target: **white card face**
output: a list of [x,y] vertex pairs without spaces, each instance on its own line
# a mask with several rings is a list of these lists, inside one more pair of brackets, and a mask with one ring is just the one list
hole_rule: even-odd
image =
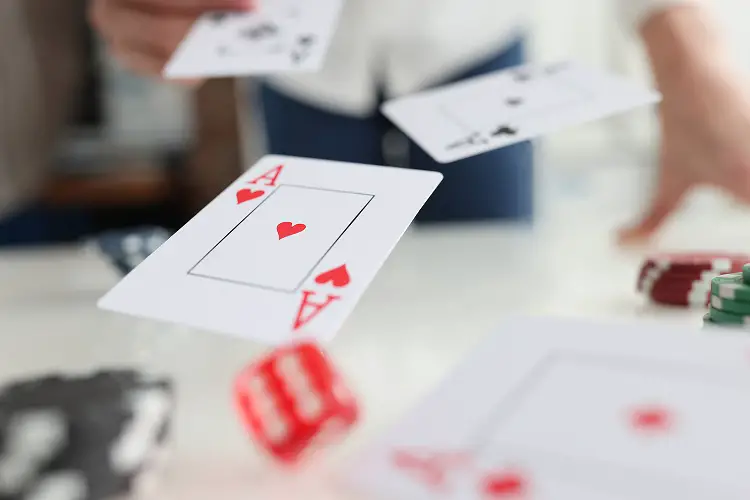
[[98,305],[105,309],[236,335],[274,345],[301,338],[328,340],[334,336],[415,216],[442,179],[442,174],[432,172],[268,155],[236,181],[102,298]]
[[318,70],[322,65],[337,23],[343,0],[316,0],[312,2],[301,0],[260,0],[255,11],[246,13],[217,12],[203,16],[197,21],[164,70],[164,77],[179,79],[257,75],[285,72]]
[[655,500],[669,498],[697,500],[749,498],[750,480],[745,467],[750,458],[750,339],[737,334],[717,335],[647,324],[600,324],[564,319],[510,319],[433,394],[379,441],[370,446],[346,473],[348,482],[391,499],[404,498],[414,500],[442,497],[452,499],[574,500],[579,499]]
[[643,88],[620,77],[570,63],[560,63],[544,66],[523,66],[497,72],[462,82],[392,100],[383,104],[382,112],[397,126],[439,163],[449,163],[537,137],[565,127],[602,118],[640,106],[658,102],[661,95],[651,90]]

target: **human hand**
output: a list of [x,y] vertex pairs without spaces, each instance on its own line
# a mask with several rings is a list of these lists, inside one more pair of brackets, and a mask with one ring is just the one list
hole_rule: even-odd
[[651,52],[655,73],[663,98],[660,108],[661,151],[657,186],[650,206],[638,222],[620,232],[619,241],[624,245],[645,243],[655,234],[693,188],[702,185],[718,187],[740,201],[750,204],[750,101],[750,83],[727,57],[725,49],[713,36],[713,32],[700,32],[713,29],[703,15],[694,18],[695,11],[686,10],[679,13],[682,18],[672,18],[673,28],[686,27],[684,36],[691,36],[699,42],[682,50],[664,50],[671,44],[668,40]]
[[89,19],[94,28],[101,34],[113,56],[127,68],[141,75],[160,77],[164,67],[197,18],[206,12],[218,10],[250,10],[253,5],[253,0],[90,0],[89,9]]

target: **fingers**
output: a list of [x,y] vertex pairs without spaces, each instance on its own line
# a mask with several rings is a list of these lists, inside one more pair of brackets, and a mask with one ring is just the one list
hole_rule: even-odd
[[89,14],[90,21],[106,41],[113,56],[125,66],[138,73],[151,76],[160,76],[163,69],[198,17],[202,13],[212,10],[234,10],[247,8],[252,0],[91,0]]
[[180,13],[164,15],[142,10],[137,10],[114,0],[99,0],[100,5],[112,4],[107,8],[101,9],[97,23],[105,37],[113,47],[122,50],[145,51],[154,56],[158,57],[166,62],[185,36],[196,19],[196,15]]
[[652,200],[647,210],[636,223],[619,231],[618,236],[618,244],[625,246],[646,244],[668,218],[679,206],[693,185],[692,177],[685,175],[683,160],[679,148],[666,130],[662,130],[663,139],[660,150],[659,173],[656,189]]
[[663,177],[660,181],[656,194],[649,208],[637,223],[620,231],[617,238],[621,245],[634,245],[646,243],[676,210],[690,190],[691,185],[679,179]]

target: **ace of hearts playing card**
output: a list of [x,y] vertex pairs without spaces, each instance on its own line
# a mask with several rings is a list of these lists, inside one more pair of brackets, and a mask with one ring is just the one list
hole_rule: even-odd
[[381,438],[369,446],[343,471],[348,485],[371,491],[389,499],[430,499],[573,500],[742,499],[750,495],[750,476],[745,472],[750,455],[750,339],[740,334],[704,333],[649,323],[611,324],[552,318],[514,318],[506,320],[437,390]]
[[230,186],[101,299],[98,306],[105,309],[239,336],[273,345],[304,338],[327,340],[334,336],[415,216],[442,179],[442,174],[434,172],[267,155]]

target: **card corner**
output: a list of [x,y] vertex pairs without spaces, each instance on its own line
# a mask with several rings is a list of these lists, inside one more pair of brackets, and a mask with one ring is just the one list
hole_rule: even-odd
[[439,183],[443,181],[445,177],[445,176],[442,172],[434,171],[433,172],[433,176],[438,182]]
[[164,80],[169,81],[177,80],[181,78],[186,78],[175,73],[175,71],[171,63],[164,68],[160,75]]
[[394,105],[394,103],[397,103],[397,99],[393,99],[383,102],[379,107],[379,109],[381,113],[387,116],[390,114],[391,110]]
[[100,297],[96,302],[96,306],[97,308],[102,310],[111,311],[113,310],[109,304],[110,300],[109,299],[111,291]]
[[438,163],[442,165],[445,165],[457,162],[460,158],[450,157],[442,157],[444,156],[430,154],[431,157]]

